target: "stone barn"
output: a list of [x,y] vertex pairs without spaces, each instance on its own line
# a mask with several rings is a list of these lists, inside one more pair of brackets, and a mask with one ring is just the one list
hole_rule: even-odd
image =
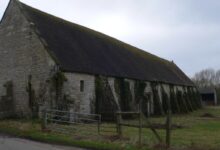
[[8,117],[26,117],[37,116],[39,111],[45,108],[58,109],[75,112],[90,113],[97,113],[106,118],[112,116],[117,111],[136,111],[140,109],[147,115],[158,115],[165,114],[167,110],[167,102],[170,100],[173,113],[184,113],[198,109],[202,105],[196,88],[192,82],[181,70],[175,63],[161,58],[130,45],[96,31],[87,28],[64,20],[40,11],[24,4],[16,0],[11,0],[0,23],[0,114],[1,118]]

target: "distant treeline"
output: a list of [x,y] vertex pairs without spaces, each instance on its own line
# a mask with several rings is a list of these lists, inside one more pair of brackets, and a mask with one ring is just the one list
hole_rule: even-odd
[[220,70],[217,70],[210,68],[202,70],[200,72],[194,73],[196,74],[192,77],[192,81],[196,84],[198,88],[213,87],[216,89],[217,93],[218,104],[220,104]]

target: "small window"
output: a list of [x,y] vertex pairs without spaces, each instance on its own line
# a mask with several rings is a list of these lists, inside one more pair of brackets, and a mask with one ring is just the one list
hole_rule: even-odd
[[84,92],[84,81],[82,80],[80,80],[80,92]]

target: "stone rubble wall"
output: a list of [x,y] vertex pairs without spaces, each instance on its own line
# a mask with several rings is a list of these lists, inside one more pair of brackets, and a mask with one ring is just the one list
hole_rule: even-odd
[[[5,15],[7,16],[2,21],[0,25],[0,74],[0,103],[4,103],[5,99],[1,98],[6,96],[6,90],[4,84],[8,82],[12,82],[13,87],[13,92],[11,96],[13,96],[12,102],[13,109],[9,110],[12,114],[20,116],[29,116],[31,111],[29,105],[30,107],[29,96],[27,91],[28,81],[31,75],[31,83],[37,100],[39,94],[40,88],[45,85],[52,68],[55,66],[55,62],[51,58],[45,49],[38,36],[33,31],[33,25],[30,25],[19,9],[16,1],[12,1]],[[3,118],[6,115],[2,115]]]

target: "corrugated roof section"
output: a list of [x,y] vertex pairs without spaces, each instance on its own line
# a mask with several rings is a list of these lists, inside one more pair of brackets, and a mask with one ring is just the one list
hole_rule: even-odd
[[199,88],[199,92],[202,94],[211,94],[216,92],[216,89],[213,87],[202,87],[204,88]]

